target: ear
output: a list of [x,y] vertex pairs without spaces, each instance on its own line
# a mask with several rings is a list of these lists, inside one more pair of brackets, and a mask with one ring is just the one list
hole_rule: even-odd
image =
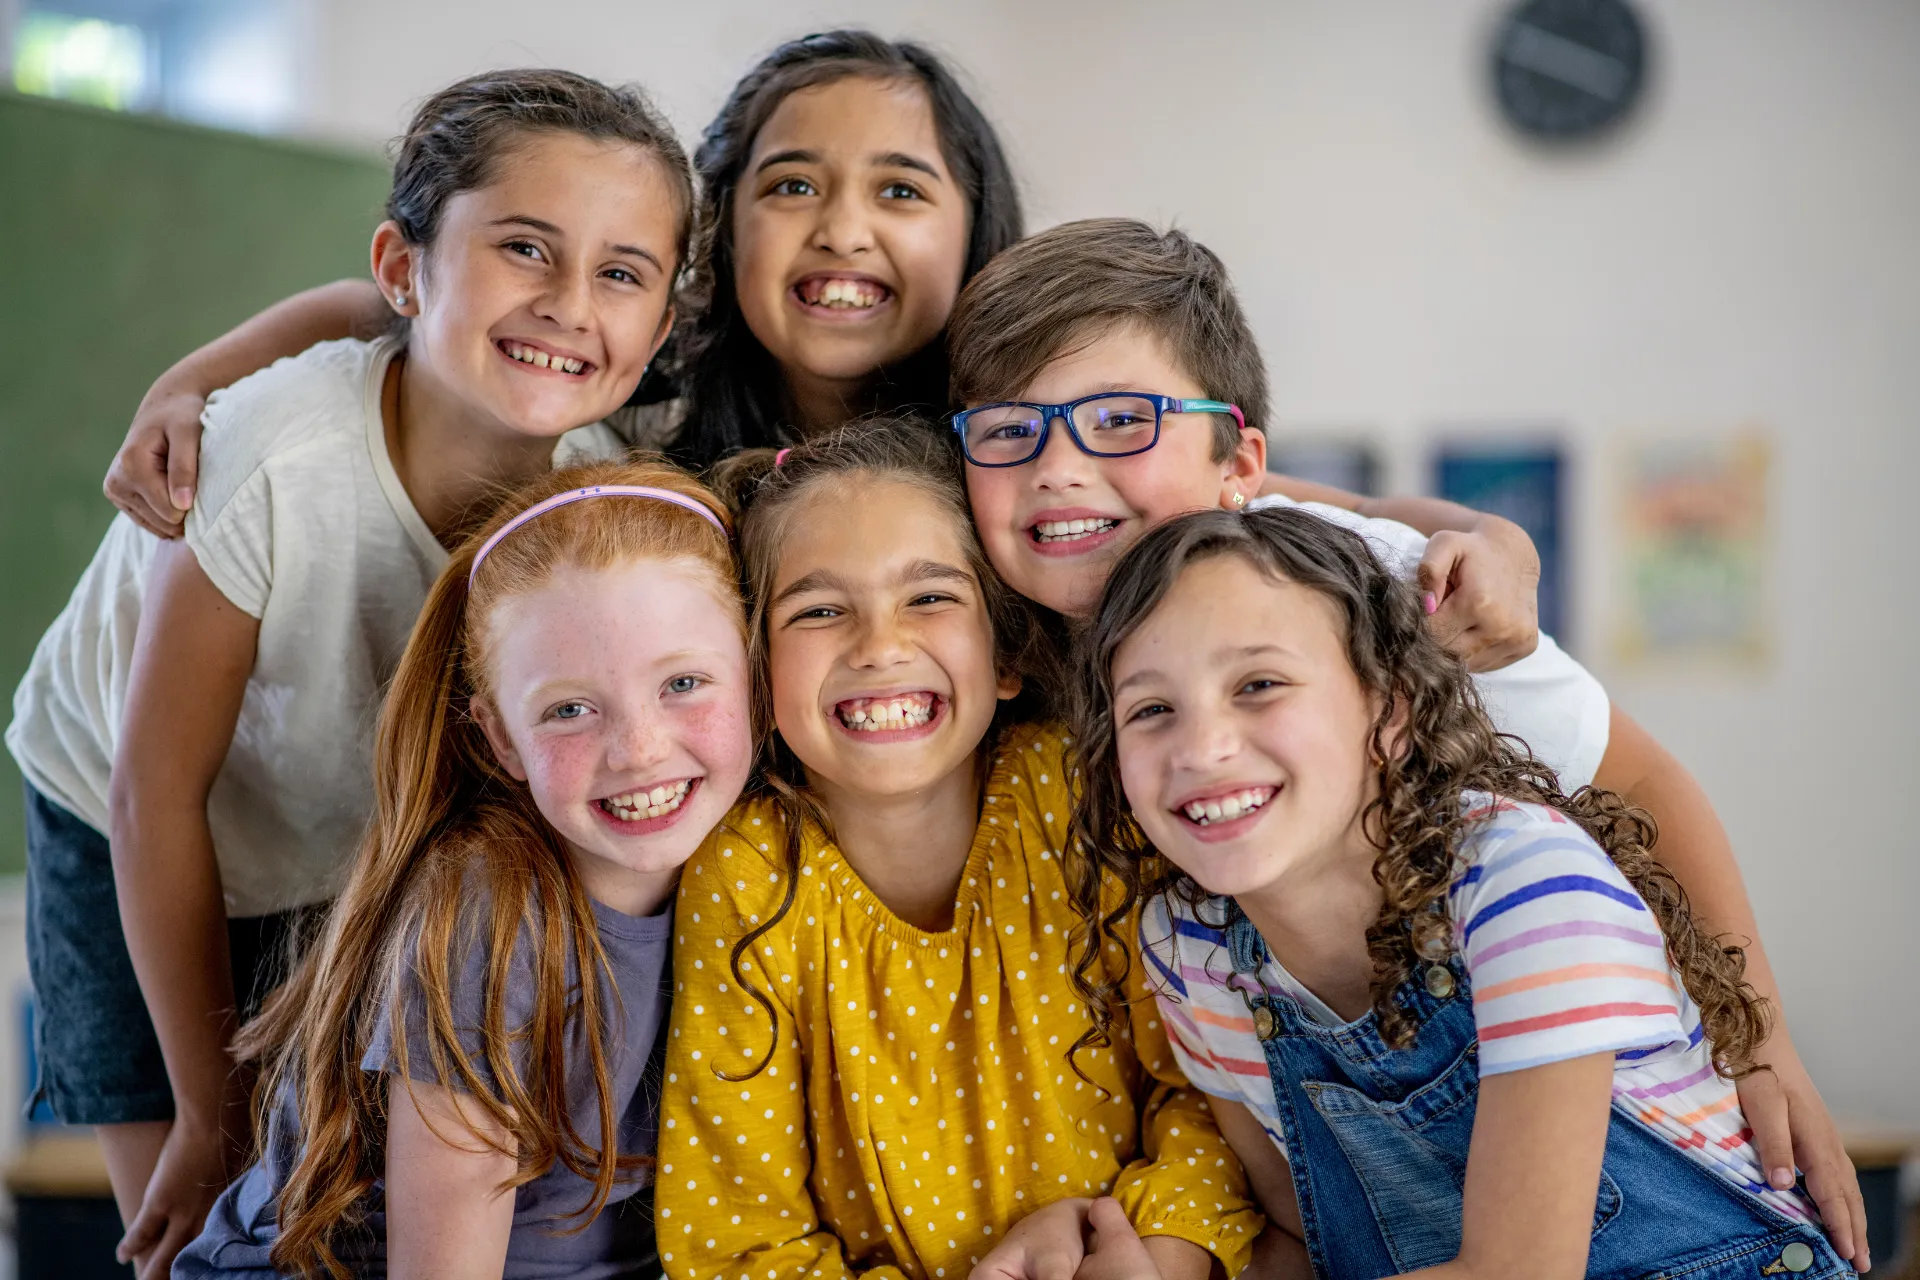
[[1018,695],[1023,689],[1023,679],[1018,674],[1004,673],[998,677],[996,688],[997,698],[1002,701],[1010,700]]
[[[1410,721],[1410,704],[1405,696],[1395,698],[1393,714],[1379,730],[1375,739],[1388,760],[1395,759],[1404,754]],[[1376,717],[1378,713],[1379,699],[1376,699]]]
[[[1260,495],[1266,476],[1267,440],[1263,433],[1252,427],[1242,427],[1240,431],[1240,439],[1232,455],[1224,462],[1219,506],[1226,509],[1240,509],[1245,503]],[[1236,495],[1243,501],[1235,502]]]
[[396,222],[389,220],[381,223],[374,233],[371,249],[372,270],[375,282],[390,306],[401,316],[414,316],[420,313],[418,290],[423,256],[420,250],[408,242]]
[[664,312],[650,346],[648,359],[649,364],[668,337],[676,321],[676,312],[674,306],[670,303]]
[[474,698],[470,705],[472,715],[481,728],[499,764],[516,780],[523,782],[528,780],[528,773],[497,712],[486,699]]

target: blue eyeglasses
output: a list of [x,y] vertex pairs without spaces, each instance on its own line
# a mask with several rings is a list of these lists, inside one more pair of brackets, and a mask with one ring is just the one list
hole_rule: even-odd
[[1054,419],[1065,421],[1070,438],[1081,451],[1095,457],[1125,457],[1149,451],[1158,443],[1162,417],[1168,413],[1229,413],[1239,427],[1245,428],[1244,413],[1235,405],[1214,400],[1177,398],[1144,393],[1100,393],[1063,404],[1008,402],[985,405],[953,414],[950,420],[969,464],[985,468],[1012,467],[1031,461],[1045,448]]

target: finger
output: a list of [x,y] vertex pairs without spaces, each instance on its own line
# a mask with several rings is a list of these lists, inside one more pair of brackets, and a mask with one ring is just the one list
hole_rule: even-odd
[[116,1246],[115,1253],[117,1262],[128,1264],[149,1253],[165,1234],[168,1224],[165,1213],[150,1204],[144,1204]]
[[1038,1247],[1029,1252],[1027,1260],[1027,1280],[1072,1280],[1085,1254],[1074,1254],[1054,1244],[1046,1244]]
[[1807,1192],[1813,1199],[1837,1252],[1859,1265],[1866,1252],[1865,1216],[1864,1207],[1850,1163],[1842,1156],[1837,1159],[1828,1158],[1813,1160],[1807,1171],[1806,1182]]
[[1738,1097],[1765,1180],[1775,1190],[1791,1190],[1796,1184],[1795,1163],[1790,1112],[1785,1093],[1776,1074],[1771,1071],[1757,1071],[1738,1082]]
[[1454,577],[1462,557],[1456,540],[1443,532],[1430,539],[1425,554],[1416,569],[1417,582],[1422,593],[1424,610],[1430,615],[1436,613],[1445,603],[1454,584]]
[[138,1280],[169,1280],[174,1259],[190,1240],[192,1236],[179,1224],[175,1224],[167,1232],[162,1239],[139,1266]]
[[192,507],[197,485],[198,453],[202,426],[198,417],[171,420],[166,427],[166,480],[169,492],[168,496],[174,508],[183,513]]
[[138,495],[133,502],[122,508],[134,521],[163,539],[171,540],[180,537],[184,531],[184,515],[165,504],[157,508],[147,501],[145,495]]

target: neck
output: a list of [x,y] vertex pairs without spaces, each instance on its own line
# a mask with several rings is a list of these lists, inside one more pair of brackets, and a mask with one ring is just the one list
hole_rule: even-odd
[[576,872],[589,896],[608,907],[627,916],[642,917],[654,915],[667,901],[677,882],[680,868],[676,866],[660,871],[636,871],[570,846]]
[[390,458],[407,496],[438,541],[449,548],[487,516],[489,501],[503,487],[514,487],[548,470],[556,440],[525,435],[500,423],[479,421],[432,373],[425,363],[408,357],[403,350],[388,368],[382,394],[383,428]]
[[1377,849],[1365,838],[1357,821],[1334,846],[1306,860],[1274,882],[1257,890],[1235,895],[1235,900],[1283,967],[1345,1020],[1356,1020],[1371,1007],[1372,963],[1365,936],[1378,917],[1384,896],[1372,873]]
[[941,932],[952,926],[957,892],[980,823],[981,795],[980,762],[976,756],[930,787],[901,795],[873,796],[816,779],[810,784],[825,804],[839,851],[863,882],[889,910],[906,922],[929,932]]
[[786,407],[802,437],[809,437],[837,428],[851,419],[879,407],[872,390],[872,379],[843,379],[823,377],[807,371],[783,366],[781,370]]

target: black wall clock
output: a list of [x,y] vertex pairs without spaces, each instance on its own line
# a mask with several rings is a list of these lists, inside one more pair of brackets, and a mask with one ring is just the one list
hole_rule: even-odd
[[1604,131],[1626,116],[1640,95],[1645,80],[1646,42],[1642,24],[1626,0],[1521,0],[1499,25],[1493,48],[1494,89],[1503,114],[1517,129],[1539,138],[1559,140],[1583,139]]

